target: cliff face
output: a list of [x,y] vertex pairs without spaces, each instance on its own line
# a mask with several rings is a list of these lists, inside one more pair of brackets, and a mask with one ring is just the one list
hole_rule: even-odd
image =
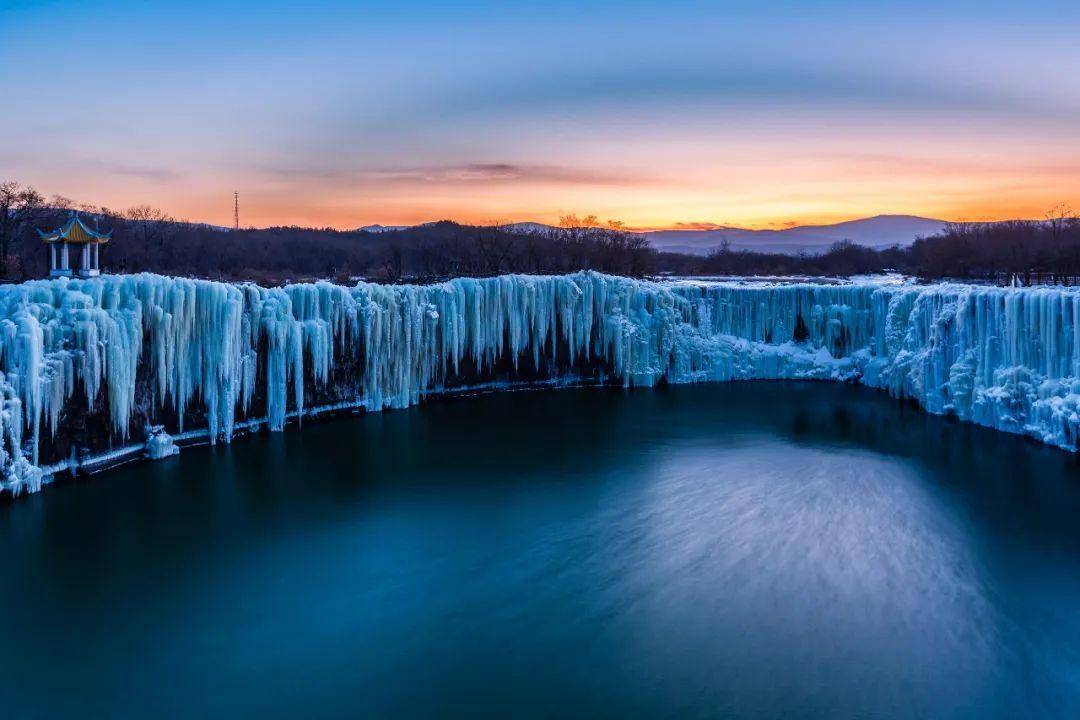
[[958,285],[744,285],[729,283],[654,283],[583,272],[570,276],[460,279],[429,286],[304,284],[275,289],[148,275],[38,281],[0,288],[0,387],[3,488],[13,493],[38,490],[44,476],[71,458],[146,442],[150,425],[163,425],[169,434],[200,432],[227,443],[240,424],[258,420],[279,431],[288,417],[321,406],[381,408],[415,405],[425,392],[480,383],[577,378],[628,385],[745,379],[808,378],[858,381],[916,401],[925,408],[1075,450],[1080,422],[1080,292],[1059,288],[998,288]]

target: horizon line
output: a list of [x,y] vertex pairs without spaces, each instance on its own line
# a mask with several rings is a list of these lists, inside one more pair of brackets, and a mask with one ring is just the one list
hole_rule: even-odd
[[[313,224],[242,224],[239,230],[255,230],[288,227],[317,230],[329,229],[338,232],[354,232],[363,231],[367,228],[385,228],[389,231],[400,229],[404,230],[446,222],[468,227],[499,227],[525,225],[536,225],[556,229],[587,229],[616,230],[639,234],[666,232],[711,232],[726,231],[749,232],[776,232],[819,227],[823,228],[854,222],[884,218],[903,218],[950,224],[1037,221],[1045,218],[1015,216],[970,218],[966,217],[954,219],[906,213],[874,213],[876,214],[845,216],[836,220],[810,220],[803,222],[787,221],[783,223],[768,223],[760,226],[701,222],[677,222],[667,225],[655,225],[635,226],[625,225],[613,226],[604,221],[593,224],[564,225],[532,219],[473,221],[448,217],[409,223],[375,222],[344,225],[336,224],[317,225]],[[232,226],[215,222],[174,217],[175,222],[210,226],[227,230],[233,230]]]

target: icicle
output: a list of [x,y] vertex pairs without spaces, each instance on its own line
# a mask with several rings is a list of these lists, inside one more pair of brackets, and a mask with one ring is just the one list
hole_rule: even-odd
[[[410,406],[466,369],[484,379],[506,357],[515,370],[544,367],[558,378],[586,364],[602,380],[629,386],[744,379],[795,378],[853,380],[919,401],[922,407],[1075,450],[1080,432],[1080,291],[1067,288],[1000,288],[954,285],[657,283],[580,273],[561,277],[515,276],[456,280],[429,286],[300,284],[275,289],[146,275],[39,281],[0,287],[0,484],[10,492],[34,491],[45,479],[37,467],[42,441],[52,439],[76,397],[107,424],[110,443],[127,443],[133,428],[156,424],[166,408],[175,415],[177,433],[195,416],[213,441],[231,439],[238,419],[264,413],[270,429],[281,430],[290,414],[299,415],[333,383],[356,404],[372,409]],[[50,447],[53,457],[68,457],[74,448]]]

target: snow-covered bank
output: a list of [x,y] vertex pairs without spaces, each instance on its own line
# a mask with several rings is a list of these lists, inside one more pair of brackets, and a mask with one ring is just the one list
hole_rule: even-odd
[[924,408],[1076,450],[1080,394],[1080,292],[1059,288],[1000,288],[954,285],[919,286],[862,282],[833,286],[638,281],[589,273],[552,277],[511,276],[419,286],[303,284],[274,289],[147,275],[37,281],[0,288],[0,381],[3,487],[13,493],[40,488],[43,467],[59,467],[74,456],[98,455],[146,441],[146,429],[155,426],[151,455],[170,454],[172,440],[194,430],[227,442],[241,423],[262,416],[272,431],[312,406],[403,407],[416,403],[426,392],[476,383],[548,380],[571,374],[626,385],[742,379],[813,378],[861,382],[919,402]]

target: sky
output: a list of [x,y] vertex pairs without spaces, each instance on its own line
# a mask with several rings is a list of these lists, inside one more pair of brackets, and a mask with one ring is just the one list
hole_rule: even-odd
[[182,219],[232,225],[233,191],[239,192],[242,225],[292,224],[352,228],[368,224],[409,224],[445,218],[474,223],[534,220],[549,223],[570,212],[647,228],[729,225],[758,228],[839,221],[878,214],[914,214],[957,221],[1039,217],[1061,202],[1080,209],[1080,2],[770,2],[469,2],[101,2],[0,0],[0,179],[13,179],[88,204],[118,208],[151,203]]

